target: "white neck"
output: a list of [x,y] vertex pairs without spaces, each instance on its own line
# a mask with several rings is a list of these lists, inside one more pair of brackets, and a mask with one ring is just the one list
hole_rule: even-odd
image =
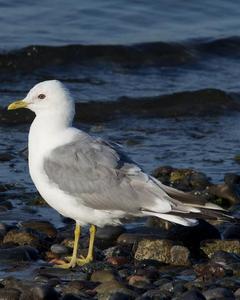
[[40,156],[45,152],[53,148],[58,144],[58,140],[62,135],[62,133],[72,125],[73,113],[69,112],[69,113],[58,111],[59,112],[43,111],[45,112],[38,113],[35,118],[30,128],[29,135],[29,156],[36,155]]
[[64,113],[60,113],[52,112],[54,113],[48,112],[46,112],[42,113],[38,113],[35,118],[33,122],[34,123],[36,123],[35,126],[37,125],[40,126],[40,123],[44,132],[44,128],[46,128],[49,130],[47,131],[53,132],[53,133],[57,131],[62,130],[71,126],[72,126],[72,116],[68,114]]

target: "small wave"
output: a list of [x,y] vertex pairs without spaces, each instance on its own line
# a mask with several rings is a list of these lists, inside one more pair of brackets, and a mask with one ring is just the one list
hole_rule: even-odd
[[191,56],[185,48],[185,47],[179,44],[155,43],[150,44],[141,44],[129,46],[105,45],[71,45],[54,47],[52,46],[30,46],[22,49],[0,54],[0,64],[1,70],[16,70],[31,71],[37,68],[41,68],[45,66],[84,63],[82,64],[89,63],[108,62],[120,64],[127,66],[138,66],[144,64],[152,65],[155,64],[167,65],[185,63],[191,60]]
[[77,45],[55,46],[30,46],[17,50],[6,52],[0,54],[0,68],[5,71],[9,70],[29,72],[36,69],[56,65],[98,63],[114,63],[122,65],[125,67],[150,66],[174,66],[183,64],[192,63],[200,59],[205,54],[232,56],[239,56],[240,50],[240,37],[231,37],[215,40],[196,40],[179,43],[172,43],[158,42],[129,45]]
[[[204,90],[188,91],[166,95],[162,95],[154,97],[133,98],[127,97],[122,97],[114,101],[92,101],[84,103],[76,103],[76,114],[75,121],[85,123],[98,123],[105,122],[122,118],[136,117],[145,118],[162,118],[191,117],[198,117],[222,115],[229,113],[240,112],[240,102],[237,96],[232,96],[223,91],[215,89],[202,89]],[[31,122],[34,116],[30,111],[21,110],[10,112],[2,108],[0,111],[0,125],[8,125],[25,124]]]
[[203,41],[200,43],[196,43],[196,45],[193,44],[196,50],[197,50],[201,53],[205,53],[223,56],[228,56],[239,57],[240,55],[240,37],[236,36],[235,37],[231,37],[214,40],[211,40]]

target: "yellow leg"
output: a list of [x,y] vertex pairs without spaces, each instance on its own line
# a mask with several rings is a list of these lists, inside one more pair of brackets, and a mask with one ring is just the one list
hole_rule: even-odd
[[78,258],[76,261],[77,265],[81,266],[93,261],[94,244],[95,236],[96,232],[96,228],[95,225],[91,225],[90,228],[89,233],[90,231],[90,237],[89,244],[88,253],[86,257],[87,258]]
[[66,269],[73,268],[77,265],[77,256],[78,246],[81,230],[81,229],[80,225],[76,223],[74,234],[75,234],[74,243],[73,251],[72,256],[70,259],[69,263],[65,263],[57,265],[54,266],[56,267],[62,268]]

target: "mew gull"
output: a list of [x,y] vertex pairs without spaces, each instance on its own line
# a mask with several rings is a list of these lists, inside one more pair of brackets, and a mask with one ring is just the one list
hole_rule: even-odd
[[[71,126],[75,112],[74,102],[69,92],[63,84],[56,80],[50,80],[39,83],[32,88],[24,99],[13,103],[8,106],[9,110],[21,108],[27,108],[33,111],[36,116],[30,127],[28,144],[29,148],[29,168],[31,177],[38,191],[47,202],[51,206],[64,216],[74,219],[76,222],[73,252],[70,262],[60,265],[64,268],[69,268],[91,262],[93,258],[93,249],[96,226],[103,226],[108,224],[115,225],[119,224],[123,218],[133,217],[155,216],[168,221],[187,226],[192,226],[197,224],[196,218],[201,217],[217,218],[225,215],[221,208],[213,204],[207,203],[201,199],[164,185],[153,177],[147,174],[123,152],[120,146],[91,136],[84,132]],[[77,252],[81,226],[90,223],[90,237],[87,257],[77,258]]]

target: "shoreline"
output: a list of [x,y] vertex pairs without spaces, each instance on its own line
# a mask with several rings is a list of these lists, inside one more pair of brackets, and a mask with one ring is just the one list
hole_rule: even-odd
[[[240,255],[240,225],[234,224],[217,222],[213,221],[209,223],[202,221],[196,227],[187,227],[169,224],[166,229],[166,222],[149,217],[145,226],[135,223],[135,227],[110,226],[98,229],[95,247],[96,261],[88,265],[71,270],[64,270],[53,268],[49,262],[60,259],[71,253],[74,222],[61,216],[61,225],[53,224],[44,213],[40,218],[39,213],[48,211],[49,215],[54,214],[52,208],[48,207],[40,197],[33,199],[33,195],[24,193],[21,189],[17,191],[14,186],[1,185],[1,193],[4,197],[0,204],[2,214],[12,215],[13,219],[9,222],[3,221],[0,225],[1,247],[0,245],[1,281],[0,296],[9,297],[14,294],[14,300],[20,297],[36,297],[36,294],[52,295],[53,299],[68,299],[67,297],[81,297],[85,299],[109,299],[110,295],[121,295],[127,299],[131,299],[149,297],[154,300],[159,295],[164,295],[165,299],[183,299],[183,294],[196,293],[204,295],[221,286],[221,293],[232,295],[239,292],[238,280],[240,265],[240,258],[233,253]],[[224,183],[214,185],[205,174],[189,169],[178,169],[170,167],[159,167],[152,173],[164,183],[183,190],[196,193],[208,198],[210,202],[214,202],[231,209],[239,216],[240,199],[237,192],[240,186],[240,176],[232,174],[226,175]],[[84,229],[79,252],[84,255],[88,242],[88,232]],[[17,200],[22,192],[22,208],[13,200],[12,191]],[[19,215],[25,216],[22,221],[14,221],[14,210]],[[24,214],[18,213],[23,210]]]

